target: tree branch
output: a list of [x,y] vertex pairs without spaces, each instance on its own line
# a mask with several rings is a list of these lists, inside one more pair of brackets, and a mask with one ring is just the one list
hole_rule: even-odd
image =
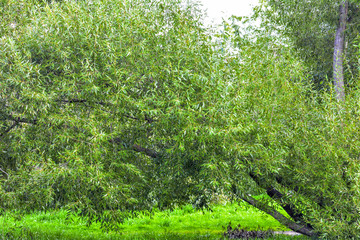
[[[276,200],[280,200],[282,199],[284,195],[274,187],[270,185],[271,186],[268,186],[264,185],[262,181],[253,173],[249,173],[249,176],[255,181],[258,186],[266,190],[267,195],[273,199]],[[295,221],[300,222],[304,225],[306,225],[305,221],[304,223],[304,218],[303,214],[302,214],[297,211],[296,210],[293,205],[286,203],[281,204],[280,202],[281,207],[286,211],[288,215],[294,219]],[[308,225],[309,228],[312,228],[311,225]]]
[[[89,103],[89,101],[88,100],[78,99],[73,99],[65,100],[67,99],[63,99],[61,100],[57,100],[58,102],[69,103],[81,103],[88,107],[93,107],[88,105],[85,103]],[[113,104],[100,101],[94,101],[96,102],[91,102],[102,106],[113,106]],[[143,119],[149,123],[151,123],[155,121],[157,121],[152,118],[147,116]],[[141,120],[138,118],[134,117],[127,114],[124,114],[125,117],[135,120]],[[102,110],[107,112],[111,113],[113,112],[109,111],[102,109]]]
[[8,178],[9,178],[9,174],[2,169],[0,167],[0,171],[6,175],[7,177]]
[[[294,209],[293,205],[289,204],[285,203],[287,204],[280,204],[285,211],[286,211],[288,215],[292,217],[295,221],[300,222],[303,224],[305,224],[303,218],[304,220],[304,218],[303,214],[300,213]],[[267,194],[273,199],[276,200],[280,200],[282,199],[284,195],[273,187],[271,188],[266,189]],[[310,227],[312,226],[308,225],[309,228],[312,228]]]
[[4,117],[0,119],[0,120],[4,121],[8,121],[8,120],[20,123],[25,123],[32,124],[36,125],[37,123],[37,119],[33,120],[32,120],[25,118],[15,117],[11,115],[6,115],[8,116],[2,116]]
[[5,121],[13,121],[14,123],[3,132],[0,135],[0,137],[2,137],[9,132],[14,128],[20,123],[25,123],[32,124],[36,125],[37,124],[37,120],[30,120],[25,118],[15,117],[9,115],[7,116],[2,116],[5,118],[0,119],[0,120]]
[[266,204],[263,203],[249,196],[243,196],[242,199],[246,202],[260,210],[265,212],[273,217],[282,224],[287,227],[296,232],[309,236],[315,236],[316,234],[313,230],[303,225],[297,224],[296,222],[292,221],[276,210]]
[[7,133],[17,126],[18,124],[18,122],[14,122],[11,126],[7,128],[4,132],[0,134],[0,137],[2,137]]
[[153,158],[157,158],[159,155],[159,153],[151,149],[145,148],[140,146],[136,144],[135,143],[132,147],[133,150],[137,152],[141,152],[148,156]]
[[[152,158],[156,158],[160,155],[157,151],[147,148],[141,146],[137,144],[133,144],[131,147],[131,150],[138,152],[143,153],[148,156]],[[122,142],[120,138],[114,138],[108,141],[111,142],[118,144],[121,144]]]
[[[88,100],[78,99],[70,99],[68,100],[64,99],[60,99],[56,101],[59,101],[57,102],[72,103],[84,103],[89,102]],[[107,103],[100,101],[96,101],[92,103],[98,104],[104,106],[113,106],[113,104]]]

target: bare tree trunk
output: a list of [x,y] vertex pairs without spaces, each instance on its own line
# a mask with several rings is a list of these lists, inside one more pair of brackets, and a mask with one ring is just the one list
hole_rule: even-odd
[[335,40],[334,44],[333,67],[333,78],[336,94],[336,98],[341,101],[345,100],[344,77],[343,69],[344,47],[344,42],[346,25],[348,13],[348,1],[344,0],[340,5],[339,21],[339,25],[336,32]]

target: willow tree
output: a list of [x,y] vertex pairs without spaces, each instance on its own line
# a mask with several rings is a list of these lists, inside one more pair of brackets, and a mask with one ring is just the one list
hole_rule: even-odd
[[[42,3],[25,1],[10,2],[17,11],[4,11],[7,22],[2,24],[0,63],[0,91],[1,151],[1,160],[0,208],[23,210],[67,208],[89,217],[89,221],[98,220],[115,227],[126,215],[127,210],[150,208],[155,206],[163,208],[190,202],[199,207],[206,206],[218,193],[234,200],[243,200],[268,213],[293,230],[309,235],[357,237],[359,218],[358,185],[359,123],[352,115],[360,113],[359,106],[354,98],[348,98],[344,114],[338,114],[337,102],[325,94],[320,104],[310,85],[304,84],[306,66],[290,47],[280,44],[266,33],[259,31],[255,39],[245,36],[238,38],[228,29],[223,34],[240,47],[236,54],[218,46],[201,22],[201,16],[193,5],[184,5],[178,0],[153,1],[147,0],[117,1],[101,0]],[[248,194],[261,194],[269,196],[256,200]],[[280,204],[288,215],[276,209]]]

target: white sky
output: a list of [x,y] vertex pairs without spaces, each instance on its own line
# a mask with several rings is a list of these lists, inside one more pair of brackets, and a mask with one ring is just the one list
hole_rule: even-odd
[[239,16],[249,16],[252,12],[252,7],[259,4],[259,0],[197,0],[202,4],[204,9],[207,9],[208,19],[204,22],[209,23],[221,24],[222,18],[226,18],[232,15]]

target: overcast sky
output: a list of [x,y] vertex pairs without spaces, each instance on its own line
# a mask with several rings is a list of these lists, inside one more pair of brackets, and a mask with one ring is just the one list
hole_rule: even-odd
[[216,24],[217,24],[221,23],[221,19],[224,18],[230,17],[231,15],[242,16],[248,16],[252,12],[251,10],[253,6],[257,5],[259,1],[257,0],[198,0],[203,6],[204,9],[207,9],[207,12],[209,17],[210,18],[206,19],[206,23],[211,23],[212,21]]

